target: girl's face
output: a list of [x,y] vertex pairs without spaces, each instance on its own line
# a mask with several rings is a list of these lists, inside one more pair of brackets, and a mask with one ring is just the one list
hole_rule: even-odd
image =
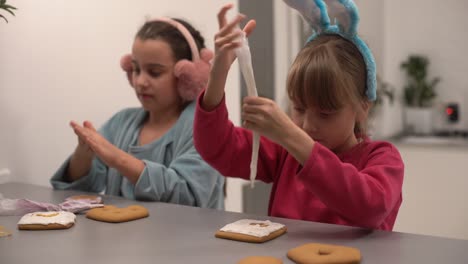
[[167,42],[160,40],[143,40],[136,38],[133,45],[132,52],[132,62],[134,70],[133,73],[134,87],[136,94],[144,109],[150,112],[157,112],[166,111],[171,109],[178,108],[182,105],[182,100],[178,94],[176,87],[177,80],[173,73],[174,66],[176,62],[172,50]]
[[292,119],[296,125],[303,129],[314,141],[318,142],[336,153],[339,153],[348,150],[358,142],[354,133],[354,129],[357,117],[357,114],[351,105],[347,105],[337,110],[328,111],[319,109],[312,107],[305,107],[293,102]]

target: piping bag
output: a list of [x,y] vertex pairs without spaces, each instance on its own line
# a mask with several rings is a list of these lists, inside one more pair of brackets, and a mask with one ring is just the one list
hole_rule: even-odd
[[[249,45],[244,31],[240,40],[241,42],[241,46],[234,50],[237,57],[241,72],[247,88],[247,92],[248,96],[258,96],[252,65],[251,54]],[[253,189],[257,171],[258,156],[259,148],[260,134],[257,132],[253,132],[252,156],[250,166],[250,185]]]

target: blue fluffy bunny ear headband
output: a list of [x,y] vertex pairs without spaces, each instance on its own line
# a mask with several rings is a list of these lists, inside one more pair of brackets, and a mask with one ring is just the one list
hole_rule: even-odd
[[283,0],[286,4],[300,12],[303,17],[311,27],[313,32],[307,42],[313,41],[317,36],[324,34],[334,34],[339,35],[355,44],[362,55],[366,64],[367,74],[367,86],[366,95],[370,101],[376,100],[376,66],[374,58],[371,51],[362,39],[357,35],[357,28],[359,20],[359,16],[357,8],[355,4],[352,0]]

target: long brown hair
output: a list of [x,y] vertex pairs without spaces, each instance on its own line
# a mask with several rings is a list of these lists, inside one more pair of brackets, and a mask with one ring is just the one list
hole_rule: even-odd
[[[150,39],[154,40],[159,39],[166,41],[170,46],[175,57],[175,60],[178,61],[182,59],[192,60],[192,56],[190,48],[188,43],[182,33],[171,25],[165,22],[156,20],[146,22],[139,30],[136,35],[136,38],[140,38],[142,40],[146,40]],[[199,31],[195,29],[192,25],[185,21],[181,19],[172,18],[176,21],[183,25],[190,33],[194,39],[199,51],[205,47],[204,39],[201,35]]]
[[[313,107],[324,110],[337,110],[347,104],[351,104],[358,113],[365,113],[364,103],[369,103],[366,94],[366,68],[364,60],[361,54],[357,48],[353,43],[338,35],[321,35],[304,46],[297,56],[290,69],[287,80],[287,91],[290,100],[299,104],[304,107]],[[366,134],[366,123],[364,119],[362,122],[356,122],[355,129],[355,133],[358,138],[363,138]]]

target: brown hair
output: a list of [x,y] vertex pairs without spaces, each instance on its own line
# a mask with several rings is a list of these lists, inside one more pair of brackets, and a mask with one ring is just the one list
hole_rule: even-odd
[[[184,59],[192,60],[192,56],[190,48],[188,43],[180,31],[173,26],[163,21],[159,21],[149,21],[144,24],[139,30],[136,35],[136,38],[140,38],[142,40],[146,40],[150,39],[154,40],[159,39],[166,41],[170,46],[173,52],[176,61]],[[204,39],[199,32],[191,25],[187,22],[181,19],[171,18],[174,20],[182,24],[190,33],[194,39],[199,51],[203,48],[205,48]]]
[[[363,102],[368,102],[366,94],[366,66],[363,57],[357,48],[353,43],[338,35],[321,35],[312,41],[306,44],[297,56],[290,69],[287,80],[287,91],[290,100],[299,104],[304,107],[311,106],[324,110],[337,110],[345,105],[350,103],[358,113],[364,113]],[[366,121],[361,122],[357,122],[355,126],[355,133],[358,138],[363,138],[366,134]]]

